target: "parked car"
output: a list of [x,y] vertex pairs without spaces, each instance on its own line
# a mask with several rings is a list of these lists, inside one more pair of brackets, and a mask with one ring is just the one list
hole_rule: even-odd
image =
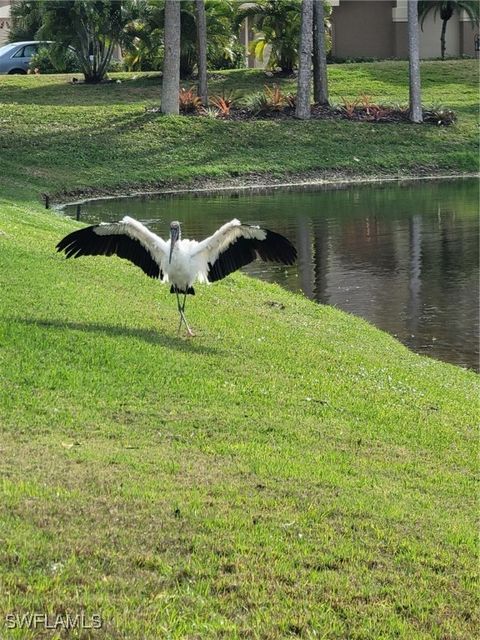
[[31,58],[35,55],[40,47],[48,46],[52,41],[25,41],[21,42],[11,43],[0,47],[0,74],[26,74],[28,70]]

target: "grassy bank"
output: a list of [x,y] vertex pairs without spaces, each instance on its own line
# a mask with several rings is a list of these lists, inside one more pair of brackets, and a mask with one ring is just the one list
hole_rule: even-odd
[[[478,625],[474,487],[478,378],[474,373],[414,355],[392,338],[359,319],[239,275],[200,289],[186,311],[199,336],[191,341],[176,337],[177,313],[168,291],[122,260],[90,259],[66,261],[54,252],[55,243],[76,224],[41,208],[39,194],[188,183],[194,180],[325,172],[354,175],[475,170],[475,62],[424,63],[424,102],[439,102],[458,111],[459,123],[450,129],[341,122],[230,122],[185,118],[161,118],[144,110],[158,102],[158,80],[122,74],[122,83],[96,87],[71,86],[61,77],[0,77],[0,639],[66,637],[139,640],[165,638],[338,638],[471,639]],[[332,93],[338,97],[370,93],[381,101],[406,102],[405,63],[331,67]],[[78,613],[103,617],[102,630],[66,631],[7,629],[5,614]],[[249,93],[266,81],[259,72],[231,72],[211,79],[214,92],[234,86]]]
[[4,614],[33,612],[102,614],[103,629],[79,634],[84,638],[286,638],[472,638],[478,625],[475,612],[475,436],[477,380],[475,374],[413,354],[389,336],[358,319],[240,275],[200,290],[190,306],[189,317],[200,336],[191,341],[176,337],[176,306],[169,292],[123,261],[98,258],[67,262],[52,251],[56,241],[75,224],[33,206],[3,201],[0,206],[1,362],[0,636],[7,638],[52,638],[52,631],[13,631],[2,628]]
[[[423,103],[442,105],[457,111],[458,124],[448,127],[361,123],[335,120],[307,122],[267,120],[252,122],[228,122],[206,118],[162,117],[144,110],[159,103],[159,78],[137,74],[119,74],[120,84],[93,86],[72,85],[67,83],[71,76],[10,76],[0,78],[0,165],[2,192],[29,199],[45,192],[52,194],[84,190],[103,191],[142,185],[146,188],[182,184],[197,179],[223,180],[237,176],[252,175],[261,179],[305,174],[351,176],[380,175],[413,175],[443,172],[474,172],[478,170],[477,143],[477,61],[447,61],[422,63]],[[329,66],[331,97],[334,102],[368,93],[376,102],[406,104],[408,100],[407,62],[373,63]],[[295,80],[266,78],[262,72],[252,70],[214,73],[210,83],[211,94],[234,89],[243,95],[260,90],[265,83],[280,82],[287,91],[295,90]]]

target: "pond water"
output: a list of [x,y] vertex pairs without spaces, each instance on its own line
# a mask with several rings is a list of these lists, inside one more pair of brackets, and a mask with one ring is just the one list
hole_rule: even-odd
[[[82,204],[81,219],[87,222],[117,220],[128,214],[148,224],[151,229],[166,237],[170,220],[180,219],[184,237],[200,239],[210,234],[224,222],[236,217],[243,222],[259,224],[288,236],[296,245],[299,255],[298,264],[289,268],[257,262],[244,269],[250,275],[278,283],[290,290],[301,291],[310,298],[360,316],[393,335],[416,352],[478,370],[478,282],[479,184],[476,178],[408,183],[389,183],[303,191],[277,190],[262,194],[237,194],[140,197],[95,201]],[[65,207],[66,215],[74,215],[74,207]]]

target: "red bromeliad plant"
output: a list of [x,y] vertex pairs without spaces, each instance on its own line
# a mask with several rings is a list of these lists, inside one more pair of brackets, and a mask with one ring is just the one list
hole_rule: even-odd
[[365,113],[376,121],[382,120],[390,115],[394,112],[394,109],[387,107],[383,107],[374,103],[367,112]]
[[281,111],[286,104],[287,100],[285,95],[277,84],[274,84],[271,88],[267,85],[264,86],[264,91],[266,99],[266,104],[271,111]]
[[236,100],[232,93],[220,96],[215,96],[211,97],[210,101],[218,111],[220,116],[225,117],[229,117],[231,108],[235,105]]
[[285,98],[287,106],[294,109],[296,106],[297,99],[297,95],[294,93],[289,93],[285,95]]
[[202,105],[202,99],[198,96],[194,87],[192,87],[189,89],[182,88],[179,93],[179,109],[181,113],[193,113],[198,111]]
[[360,101],[367,115],[370,115],[370,111],[378,107],[379,106],[372,102],[372,97],[366,94],[362,94],[360,97]]
[[358,98],[354,100],[349,100],[343,97],[342,96],[343,107],[341,108],[343,113],[349,118],[351,119],[355,116],[355,112],[360,102]]

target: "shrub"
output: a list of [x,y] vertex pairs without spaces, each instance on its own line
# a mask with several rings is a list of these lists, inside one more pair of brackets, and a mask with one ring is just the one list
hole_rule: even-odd
[[42,46],[31,59],[29,67],[32,71],[36,69],[42,74],[63,73],[71,73],[80,71],[77,59],[74,52],[69,48],[52,45],[53,46]]
[[268,109],[267,100],[264,92],[256,92],[251,94],[250,94],[244,98],[243,103],[246,108],[254,113],[254,114],[263,113]]
[[380,61],[391,60],[395,58],[380,58],[364,56],[352,57],[344,57],[331,55],[330,52],[327,56],[327,63],[332,64],[342,64],[363,63],[382,62]]
[[425,110],[423,114],[425,122],[429,122],[437,124],[439,126],[448,126],[456,122],[456,115],[454,111],[443,107],[433,106],[429,110]]
[[111,60],[108,66],[108,72],[119,72],[124,70],[124,63],[121,61],[114,59],[116,60]]
[[140,35],[129,39],[125,45],[123,63],[126,71],[161,71],[163,67],[164,54],[163,37],[163,33],[158,28],[147,34],[144,28],[138,32]]
[[181,113],[192,113],[197,112],[202,105],[201,98],[197,95],[195,87],[192,87],[189,89],[182,88],[179,93],[179,109]]
[[236,69],[245,67],[245,47],[237,41],[236,37],[234,37],[231,42],[230,46],[226,46],[222,49],[217,46],[212,46],[208,47],[207,55],[208,57],[208,66],[209,70]]
[[217,119],[220,115],[220,111],[218,109],[211,107],[207,107],[209,108],[202,107],[199,111],[200,115],[213,119]]
[[285,106],[295,106],[296,98],[295,94],[284,94],[278,85],[275,84],[271,87],[265,84],[263,92],[259,92],[249,95],[244,101],[245,106],[250,110],[256,114],[260,113],[279,112],[283,110]]

